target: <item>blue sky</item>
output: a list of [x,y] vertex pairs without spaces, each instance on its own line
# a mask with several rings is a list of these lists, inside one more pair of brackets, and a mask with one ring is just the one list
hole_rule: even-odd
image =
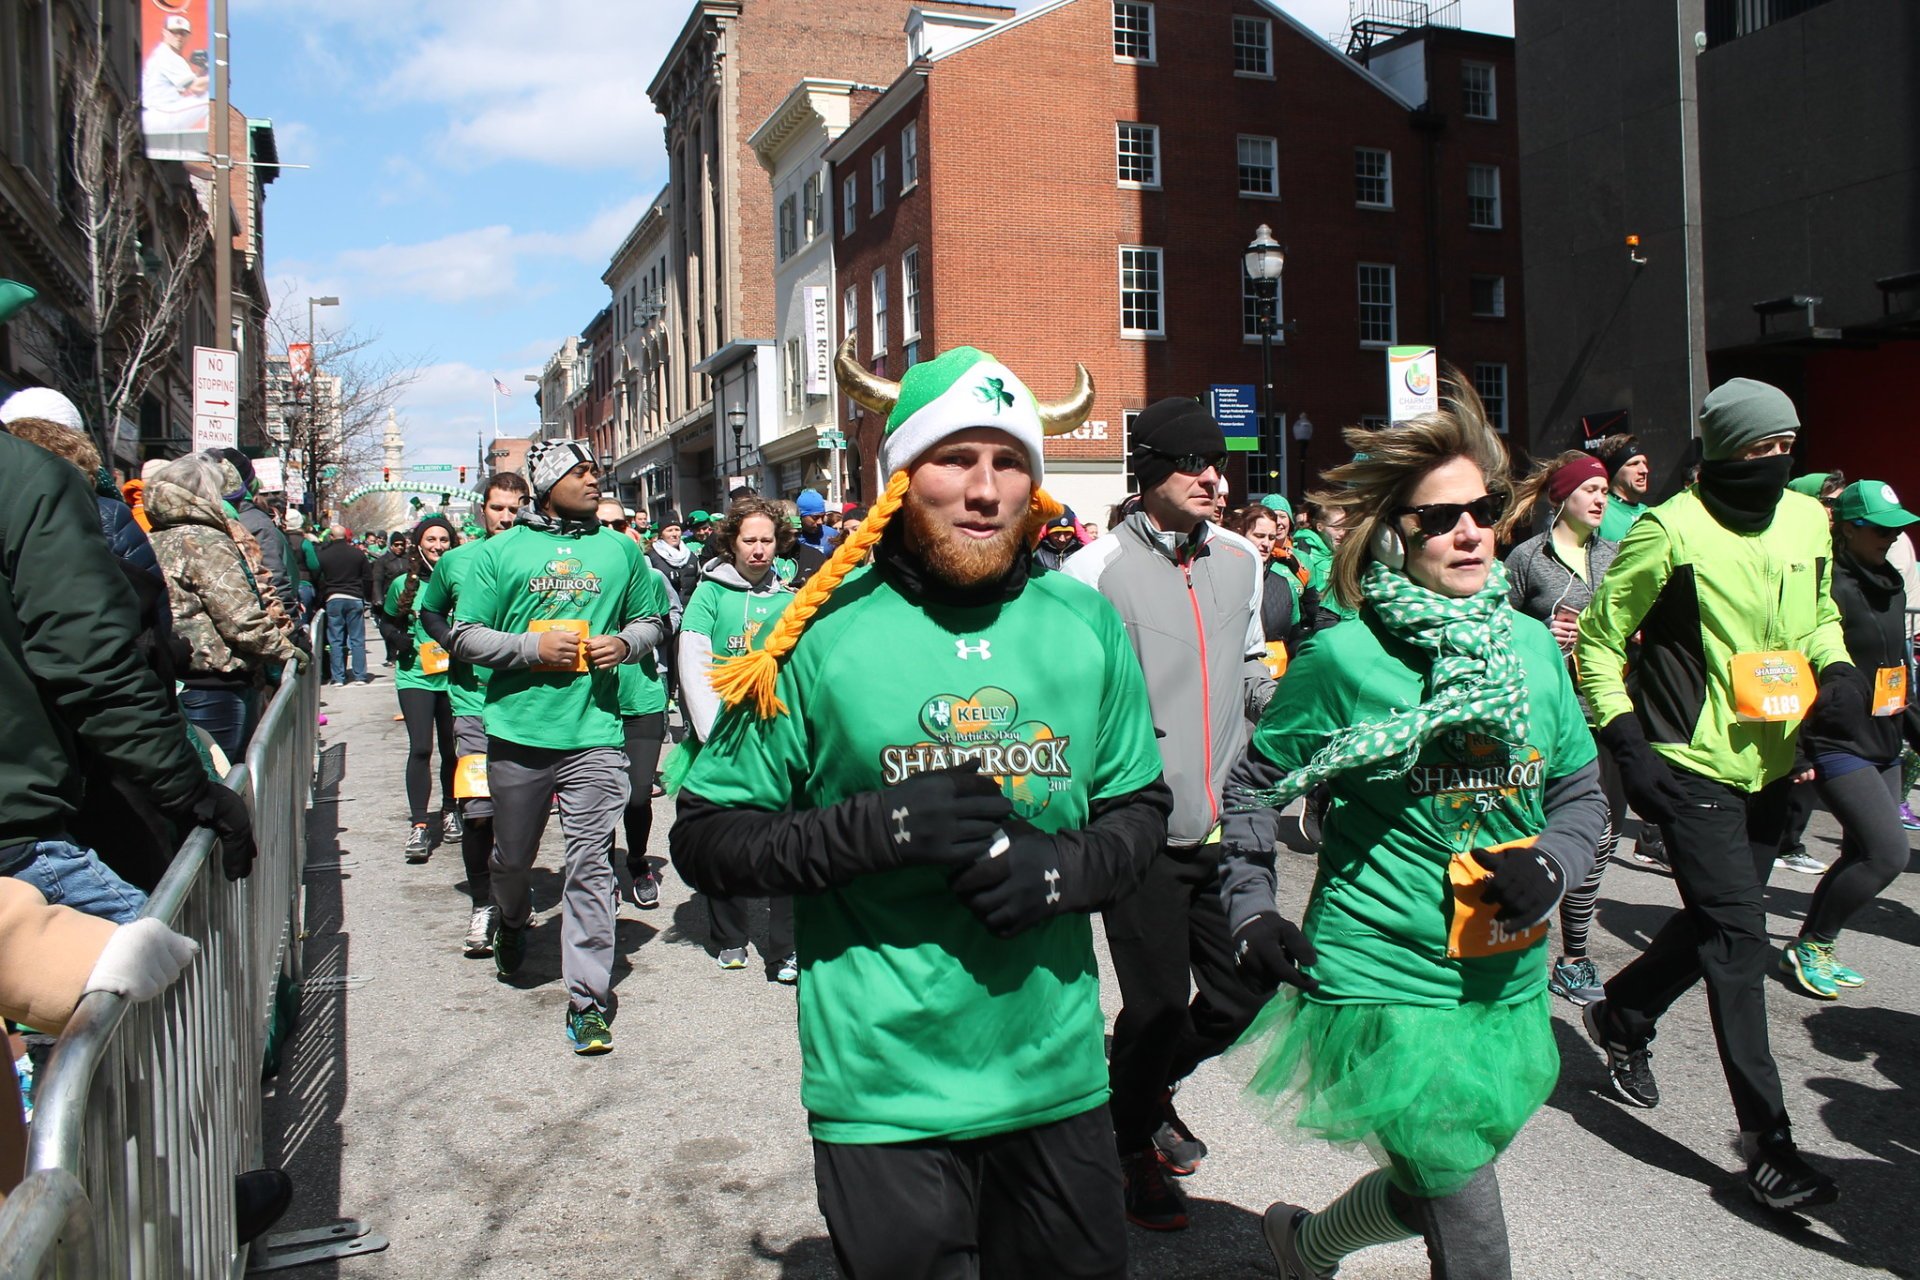
[[[399,407],[412,463],[471,461],[477,432],[491,436],[490,386],[497,375],[513,393],[498,403],[502,433],[524,434],[538,416],[524,374],[536,372],[568,333],[577,333],[607,300],[601,277],[609,256],[665,179],[662,123],[644,89],[691,9],[683,0],[231,0],[232,100],[251,116],[273,119],[282,161],[312,168],[286,170],[269,190],[265,209],[268,282],[277,308],[304,329],[307,296],[339,295],[343,306],[319,311],[322,349],[329,326],[370,332],[423,370]],[[1330,34],[1345,27],[1348,0],[1296,0],[1282,4],[1312,29]],[[1463,25],[1510,32],[1512,0],[1465,0]]]

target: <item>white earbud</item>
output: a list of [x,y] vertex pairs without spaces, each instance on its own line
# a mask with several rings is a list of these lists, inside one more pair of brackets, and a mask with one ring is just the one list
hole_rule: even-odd
[[1380,519],[1370,543],[1370,552],[1374,560],[1397,572],[1404,569],[1406,554],[1405,543],[1395,524],[1395,518],[1390,516]]

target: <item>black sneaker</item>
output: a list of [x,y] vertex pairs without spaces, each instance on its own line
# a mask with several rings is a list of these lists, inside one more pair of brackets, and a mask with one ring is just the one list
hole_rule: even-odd
[[1772,1209],[1783,1210],[1834,1203],[1839,1191],[1833,1178],[1815,1169],[1800,1157],[1786,1127],[1782,1126],[1761,1135],[1741,1134],[1741,1144],[1749,1162],[1746,1177],[1747,1188],[1756,1201]]
[[420,824],[412,827],[404,849],[405,860],[409,863],[425,863],[431,855],[431,845],[428,826]]
[[1670,870],[1670,862],[1665,845],[1663,835],[1658,826],[1642,819],[1638,829],[1638,835],[1632,855],[1636,862],[1657,868]]
[[497,976],[502,979],[510,977],[520,969],[525,957],[528,926],[512,927],[502,922],[497,924],[493,940],[493,954]]
[[659,880],[648,871],[636,874],[632,878],[628,893],[628,899],[637,909],[650,910],[659,907]]
[[1148,1230],[1167,1231],[1186,1229],[1189,1220],[1186,1201],[1163,1167],[1159,1151],[1151,1148],[1122,1157],[1126,1219]]
[[1178,1115],[1173,1103],[1173,1089],[1162,1091],[1159,1107],[1164,1120],[1152,1137],[1153,1144],[1168,1172],[1180,1177],[1190,1176],[1208,1153],[1205,1143],[1194,1136]]
[[1609,1077],[1613,1088],[1618,1096],[1632,1106],[1651,1109],[1659,1104],[1660,1096],[1650,1065],[1651,1051],[1647,1043],[1634,1048],[1609,1039],[1604,1032],[1607,1002],[1603,999],[1586,1005],[1583,1011],[1583,1022],[1590,1039],[1606,1053]]
[[442,840],[449,843],[458,841],[463,837],[465,828],[463,818],[459,810],[451,809],[443,812],[441,822]]

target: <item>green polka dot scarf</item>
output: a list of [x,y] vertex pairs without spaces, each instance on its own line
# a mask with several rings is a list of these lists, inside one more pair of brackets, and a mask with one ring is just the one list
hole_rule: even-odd
[[[1337,773],[1380,766],[1372,778],[1401,777],[1411,770],[1429,739],[1452,729],[1472,729],[1509,744],[1525,743],[1529,726],[1527,693],[1523,669],[1512,647],[1512,614],[1504,565],[1494,560],[1484,589],[1467,598],[1439,595],[1376,562],[1368,567],[1362,579],[1363,602],[1395,637],[1433,655],[1426,702],[1376,721],[1360,723],[1337,732],[1305,765],[1289,774],[1259,799],[1276,806],[1306,792]],[[1284,679],[1275,697],[1286,697]]]

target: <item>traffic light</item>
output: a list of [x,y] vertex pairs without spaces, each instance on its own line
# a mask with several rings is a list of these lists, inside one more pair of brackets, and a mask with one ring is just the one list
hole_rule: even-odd
[[461,486],[465,486],[467,482],[467,474],[468,468],[463,465],[458,468],[459,482]]
[[383,482],[387,483],[391,483],[391,467],[383,467]]

